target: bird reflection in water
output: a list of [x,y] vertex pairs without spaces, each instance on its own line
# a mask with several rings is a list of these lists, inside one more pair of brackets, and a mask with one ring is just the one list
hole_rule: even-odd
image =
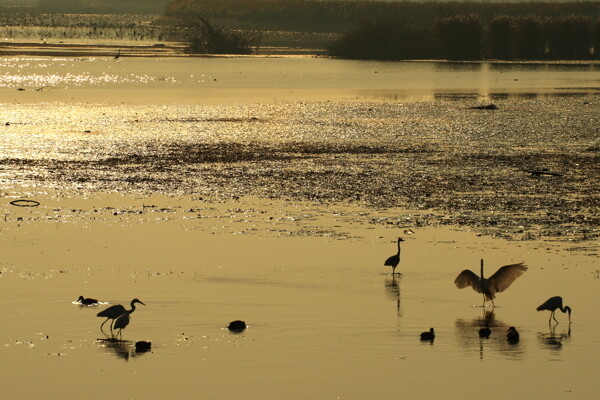
[[[484,308],[481,315],[472,319],[458,319],[454,322],[459,345],[467,351],[471,351],[477,347],[479,356],[482,360],[486,351],[496,350],[513,358],[521,358],[524,354],[524,347],[520,345],[509,346],[507,342],[506,333],[509,325],[497,318],[494,312],[494,308]],[[479,331],[487,325],[491,331],[490,337],[481,337]]]
[[550,333],[538,333],[538,339],[541,347],[551,350],[561,350],[563,345],[569,341],[571,336],[571,324],[569,323],[566,331],[556,333],[556,325],[550,327]]
[[140,356],[149,350],[136,350],[136,342],[131,341],[127,340],[119,340],[115,338],[108,337],[97,339],[96,342],[100,347],[109,353],[113,353],[117,358],[127,361],[131,358],[135,357]]
[[385,279],[385,289],[388,296],[396,302],[397,317],[401,317],[402,316],[400,296],[399,277],[398,279],[394,274],[391,279]]

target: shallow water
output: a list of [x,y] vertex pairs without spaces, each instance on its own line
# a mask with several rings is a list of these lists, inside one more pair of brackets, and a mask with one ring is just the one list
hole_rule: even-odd
[[[0,146],[2,193],[0,243],[0,356],[3,360],[0,384],[11,397],[226,398],[243,395],[250,398],[387,398],[408,397],[491,398],[521,397],[594,398],[600,393],[595,377],[597,287],[599,283],[597,216],[598,98],[590,88],[598,86],[592,66],[536,66],[538,75],[519,65],[506,67],[510,73],[526,74],[498,85],[504,94],[511,82],[526,82],[536,95],[492,96],[481,80],[507,73],[506,69],[411,63],[357,63],[306,58],[252,59],[136,60],[115,64],[117,80],[95,80],[109,60],[47,60],[2,59],[14,84],[4,80]],[[488,275],[501,265],[524,261],[530,269],[496,300],[496,309],[481,308],[481,296],[470,289],[457,290],[451,282],[463,268],[477,269],[483,257]],[[141,299],[121,342],[106,341],[95,313],[109,306],[80,307],[71,303],[81,295],[124,306],[135,297]],[[559,325],[548,325],[549,313],[534,308],[553,295],[561,295],[573,309],[572,324],[559,312]],[[198,94],[199,83],[181,78],[201,71],[213,78],[208,66],[223,74],[206,84],[226,83],[206,98]],[[424,76],[419,85],[427,95],[414,102],[398,81],[412,68]],[[392,278],[382,261],[395,252],[396,237],[404,236],[400,278]],[[522,173],[522,167],[549,168],[563,176],[533,177]],[[246,86],[239,82],[241,65],[251,65],[258,77]],[[250,327],[240,335],[228,332],[227,323],[243,318]],[[514,346],[504,341],[507,327],[517,326],[522,340]],[[501,108],[491,113],[467,108],[491,100]],[[433,343],[419,341],[419,333],[433,326],[438,334]],[[138,340],[152,341],[151,352],[136,353],[132,345]],[[476,335],[485,318],[494,332],[484,341]],[[21,198],[36,199],[38,207],[17,207],[9,202]],[[441,96],[436,88],[441,80],[455,96]],[[576,95],[556,96],[566,88],[579,86]],[[30,90],[56,78],[51,90]],[[69,76],[80,76],[81,86],[69,81]],[[243,87],[239,98],[229,90]],[[402,95],[381,96],[387,89]],[[378,81],[384,72],[394,79]],[[36,69],[42,78],[30,79]]]

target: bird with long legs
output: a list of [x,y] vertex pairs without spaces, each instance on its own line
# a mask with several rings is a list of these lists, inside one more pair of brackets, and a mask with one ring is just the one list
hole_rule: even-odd
[[477,292],[483,294],[483,307],[485,307],[486,300],[492,302],[492,306],[496,307],[493,300],[496,294],[505,290],[520,276],[528,269],[523,263],[512,264],[500,267],[495,273],[488,278],[484,278],[484,263],[482,258],[481,263],[480,277],[472,271],[467,269],[462,271],[457,277],[454,282],[457,288],[461,289],[470,286]]
[[385,266],[391,266],[392,268],[392,275],[396,274],[395,273],[395,270],[398,265],[400,261],[400,251],[401,253],[400,244],[403,240],[404,241],[403,239],[399,237],[397,241],[397,254],[390,256],[384,263]]
[[553,317],[557,324],[558,322],[555,317],[555,312],[558,308],[563,314],[568,312],[569,324],[571,321],[571,315],[572,309],[568,306],[563,306],[563,298],[559,296],[555,296],[550,298],[545,302],[537,308],[537,311],[548,310],[552,312],[549,319],[549,325]]
[[117,318],[114,322],[113,327],[114,330],[118,329],[119,330],[116,336],[122,338],[122,334],[121,331],[127,327],[130,321],[130,314],[134,311],[135,307]]
[[104,324],[112,319],[110,327],[111,333],[112,336],[113,326],[114,320],[118,319],[121,316],[125,314],[131,314],[135,309],[135,303],[139,303],[143,305],[146,305],[137,298],[132,300],[130,304],[131,306],[131,310],[126,310],[124,306],[120,305],[115,305],[108,308],[98,313],[97,316],[107,318],[101,325],[100,329],[102,330]]

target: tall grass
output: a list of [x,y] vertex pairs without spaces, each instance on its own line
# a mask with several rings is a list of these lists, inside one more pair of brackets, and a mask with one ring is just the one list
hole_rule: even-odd
[[[430,29],[420,29],[416,37],[412,39],[424,49],[428,49],[426,54],[416,58],[414,52],[405,50],[403,45],[398,42],[405,40],[402,25],[406,23],[401,18],[391,22],[388,18],[363,23],[347,32],[330,47],[331,55],[347,58],[401,59],[411,59],[415,58],[430,59],[444,58],[455,60],[477,60],[483,58],[510,60],[516,59],[543,60],[551,59],[574,60],[600,59],[600,18],[593,19],[588,16],[570,15],[551,18],[544,18],[537,16],[516,16],[498,15],[486,24],[482,24],[479,15],[469,14],[438,19],[433,22]],[[394,30],[388,29],[383,37],[376,27],[395,26]],[[373,48],[379,49],[375,55]]]

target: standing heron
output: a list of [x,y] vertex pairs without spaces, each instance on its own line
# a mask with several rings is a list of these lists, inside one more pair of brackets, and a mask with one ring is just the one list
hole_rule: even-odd
[[83,296],[79,296],[78,300],[77,301],[82,305],[94,305],[98,304],[98,300],[91,298],[84,298]]
[[458,275],[454,282],[456,286],[460,289],[470,286],[477,292],[483,294],[484,301],[483,306],[485,307],[486,300],[490,300],[495,308],[493,300],[496,293],[504,291],[520,276],[528,269],[523,263],[507,265],[500,268],[489,278],[484,278],[483,265],[483,258],[481,261],[481,272],[479,277],[472,270],[464,270]]
[[112,320],[110,327],[111,333],[112,335],[113,326],[113,322],[121,316],[125,314],[131,314],[135,309],[135,303],[139,303],[145,305],[143,302],[136,298],[131,301],[131,310],[126,310],[124,306],[120,305],[115,305],[108,308],[98,313],[97,316],[107,318],[101,325],[101,332],[103,326],[107,321]]
[[119,330],[116,336],[123,338],[121,333],[122,329],[125,329],[128,325],[130,321],[130,315],[134,310],[134,308],[131,309],[124,314],[120,316],[114,321],[113,328],[115,329],[119,329]]
[[385,261],[384,265],[387,266],[391,266],[392,268],[392,275],[396,274],[395,273],[395,270],[398,265],[400,261],[400,242],[404,241],[403,239],[399,237],[397,241],[397,254],[391,256]]
[[519,333],[516,329],[515,327],[510,327],[507,331],[507,341],[510,343],[515,343],[519,341],[520,337]]
[[558,323],[555,317],[555,312],[558,308],[562,313],[568,312],[569,322],[571,322],[570,316],[572,309],[568,306],[563,306],[563,301],[561,296],[555,296],[550,298],[545,302],[537,308],[537,311],[547,310],[551,311],[551,313],[549,320],[550,325],[552,318]]

